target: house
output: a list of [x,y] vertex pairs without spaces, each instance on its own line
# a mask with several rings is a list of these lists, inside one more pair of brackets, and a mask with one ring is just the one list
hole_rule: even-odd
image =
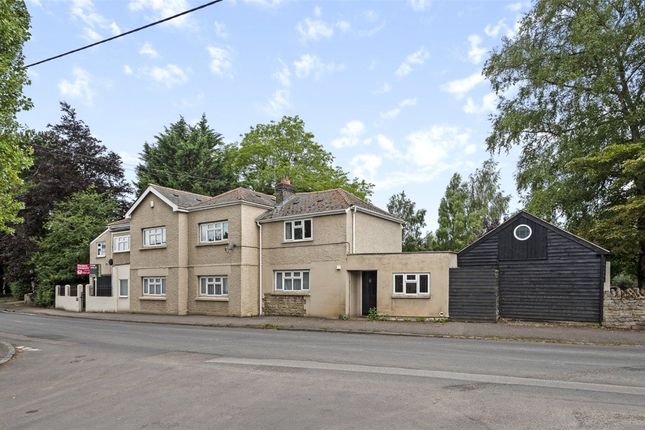
[[603,292],[609,289],[610,270],[608,260],[609,252],[601,247],[570,233],[524,211],[520,211],[515,215],[462,250],[458,254],[458,268],[450,268],[450,315],[452,319],[495,321],[498,317],[523,320],[601,322],[603,317]]
[[449,252],[401,254],[401,220],[381,209],[341,189],[298,193],[287,179],[276,185],[275,197],[242,187],[211,197],[154,185],[150,185],[132,205],[124,219],[110,224],[91,244],[91,263],[100,268],[91,279],[91,297],[107,297],[103,311],[246,316],[263,315],[301,315],[327,317],[366,315],[374,307],[383,315],[413,317],[448,317],[449,269],[457,265],[457,255]]

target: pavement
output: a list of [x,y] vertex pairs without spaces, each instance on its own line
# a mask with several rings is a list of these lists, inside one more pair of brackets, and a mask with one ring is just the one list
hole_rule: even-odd
[[575,345],[514,341],[405,336],[393,336],[282,330],[265,330],[86,319],[17,312],[0,312],[0,337],[16,345],[16,357],[0,367],[0,429],[208,429],[212,428],[279,429],[425,429],[645,429],[645,350],[639,346]]
[[247,318],[194,315],[179,316],[175,315],[117,313],[77,313],[58,310],[24,306],[19,302],[0,305],[0,311],[11,312],[23,312],[41,315],[100,320],[147,323],[187,325],[213,327],[244,328],[351,333],[366,333],[408,336],[436,337],[470,339],[507,340],[558,343],[606,345],[622,345],[645,346],[645,332],[603,328],[595,324],[555,323],[536,323],[503,321],[495,323],[393,321],[374,321],[363,319],[344,320],[296,317],[251,317]]

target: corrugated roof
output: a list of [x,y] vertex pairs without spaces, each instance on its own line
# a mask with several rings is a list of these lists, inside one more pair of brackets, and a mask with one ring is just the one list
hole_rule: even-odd
[[391,214],[365,201],[342,189],[331,189],[322,191],[297,193],[290,197],[282,203],[258,218],[260,220],[268,220],[286,217],[304,215],[311,215],[323,212],[339,210],[345,210],[353,206],[356,206],[375,213],[392,218],[397,218]]

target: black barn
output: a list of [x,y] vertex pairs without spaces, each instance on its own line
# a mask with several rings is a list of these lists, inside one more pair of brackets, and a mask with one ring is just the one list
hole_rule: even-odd
[[501,225],[483,236],[458,253],[458,268],[450,269],[449,311],[451,319],[464,320],[494,320],[498,317],[523,320],[600,322],[602,318],[602,306],[606,261],[609,251],[548,223],[524,211],[520,211]]

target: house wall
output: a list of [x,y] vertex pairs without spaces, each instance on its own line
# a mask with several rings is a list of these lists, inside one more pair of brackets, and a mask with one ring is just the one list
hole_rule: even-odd
[[402,229],[401,224],[360,212],[355,213],[355,245],[353,253],[394,253],[402,251]]
[[[345,312],[345,295],[348,284],[348,277],[343,269],[346,263],[349,244],[346,234],[346,213],[311,218],[313,240],[297,242],[284,242],[284,222],[280,221],[263,224],[263,293],[278,296],[293,296],[297,295],[305,297],[305,312],[307,316],[336,317]],[[275,287],[275,271],[310,270],[310,292],[292,293],[277,291]]]
[[114,259],[113,260],[113,265],[125,265],[129,264],[130,258],[130,252],[114,252],[113,248],[114,242],[114,237],[125,236],[130,236],[130,231],[120,231],[118,232],[112,232],[109,247],[111,254],[110,258]]
[[[360,271],[377,271],[377,309],[380,314],[391,316],[412,317],[448,317],[449,269],[457,266],[457,254],[448,252],[425,252],[420,253],[357,254],[348,256],[347,263],[347,270],[351,272],[350,302],[352,305],[349,312],[352,316],[360,315],[361,311],[360,305],[361,301],[355,297],[360,291],[361,280]],[[394,284],[393,277],[394,273],[430,273],[430,297],[406,297],[394,294]]]
[[[129,263],[125,265],[116,265],[113,267],[112,274],[113,289],[112,289],[116,302],[117,312],[128,312],[130,309],[131,286],[130,283],[130,268]],[[119,290],[120,286],[119,280],[128,279],[128,296],[123,298],[119,296],[120,292]]]
[[[90,264],[94,264],[100,267],[100,273],[109,275],[111,272],[111,267],[108,262],[113,256],[112,251],[111,234],[108,229],[104,231],[104,232],[91,242],[90,247]],[[106,253],[105,257],[97,257],[97,243],[105,240],[106,244]]]
[[[73,312],[81,312],[82,310],[81,294],[84,287],[83,285],[77,285],[77,294],[74,296],[70,296],[70,285],[55,285],[55,308]],[[63,296],[59,295],[60,288],[65,288],[65,295]]]
[[[151,193],[141,203],[132,214],[130,222],[131,243],[130,260],[130,308],[132,312],[153,313],[168,313],[175,314],[179,313],[178,295],[179,269],[179,228],[178,213],[174,212],[167,204]],[[166,297],[144,297],[142,290],[142,278],[148,276],[166,276]],[[144,248],[142,232],[144,228],[166,226],[166,247]],[[154,202],[154,207],[150,207],[150,202]]]

